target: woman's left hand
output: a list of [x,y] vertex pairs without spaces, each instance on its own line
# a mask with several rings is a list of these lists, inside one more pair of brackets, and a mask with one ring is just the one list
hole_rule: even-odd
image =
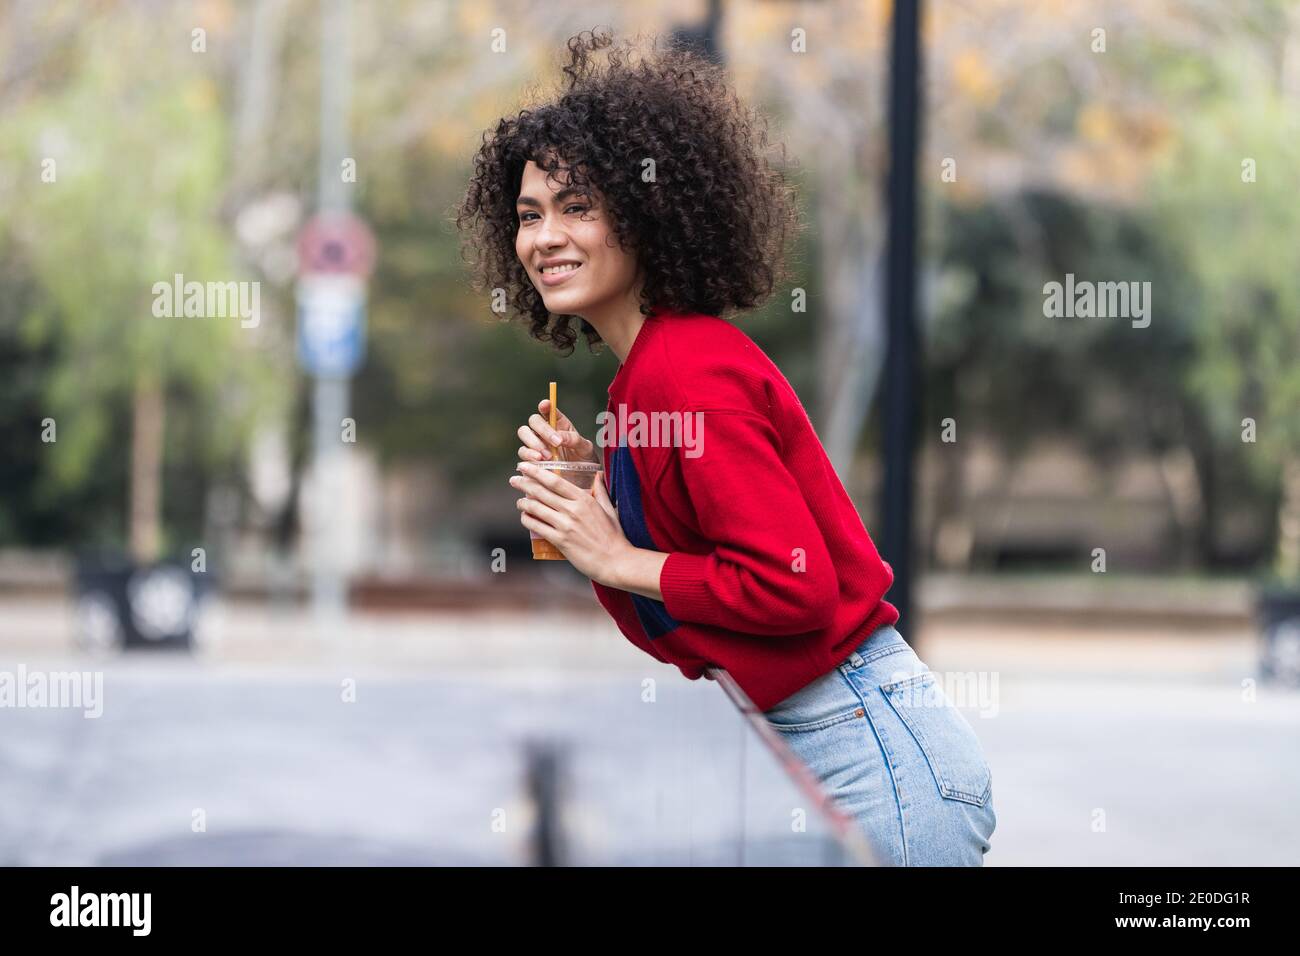
[[562,551],[565,557],[577,570],[598,583],[606,584],[622,557],[632,546],[624,534],[606,489],[603,472],[596,474],[594,494],[559,476],[521,461],[516,467],[523,475],[510,478],[510,484],[528,496],[517,501],[521,522],[526,528],[539,534]]

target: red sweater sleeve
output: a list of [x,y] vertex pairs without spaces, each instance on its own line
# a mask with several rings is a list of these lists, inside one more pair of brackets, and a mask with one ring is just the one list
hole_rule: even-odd
[[703,411],[701,454],[690,458],[683,447],[674,449],[674,458],[663,471],[679,469],[702,535],[715,545],[711,554],[671,551],[660,572],[660,588],[666,610],[676,619],[753,634],[774,636],[805,633],[828,627],[837,609],[839,586],[826,544],[800,488],[780,457],[778,436],[770,421],[755,413],[737,410]]
[[670,663],[656,648],[653,641],[646,639],[644,631],[631,605],[628,594],[602,585],[593,580],[591,582],[598,601],[615,622],[618,628],[632,644],[664,663]]

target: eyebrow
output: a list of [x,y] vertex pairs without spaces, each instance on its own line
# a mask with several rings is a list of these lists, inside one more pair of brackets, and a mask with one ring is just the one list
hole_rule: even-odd
[[[555,203],[561,202],[570,197],[583,195],[579,190],[573,187],[567,187],[554,194]],[[540,208],[542,204],[537,200],[532,197],[522,195],[517,198],[517,205],[524,205]]]

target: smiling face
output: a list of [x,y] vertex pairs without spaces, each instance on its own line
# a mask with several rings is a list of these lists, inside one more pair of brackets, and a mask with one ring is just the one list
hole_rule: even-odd
[[635,255],[620,248],[600,200],[567,190],[563,171],[548,182],[545,171],[529,160],[523,172],[516,208],[519,223],[516,238],[516,253],[550,313],[582,316],[590,320],[593,313],[634,300],[637,268]]

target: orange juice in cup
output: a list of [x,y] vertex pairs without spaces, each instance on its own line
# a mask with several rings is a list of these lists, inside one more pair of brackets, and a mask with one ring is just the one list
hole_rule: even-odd
[[[535,467],[557,474],[581,488],[595,494],[595,481],[602,468],[601,463],[586,461],[544,460],[531,463]],[[535,531],[529,528],[533,557],[537,560],[565,560],[565,554]]]

